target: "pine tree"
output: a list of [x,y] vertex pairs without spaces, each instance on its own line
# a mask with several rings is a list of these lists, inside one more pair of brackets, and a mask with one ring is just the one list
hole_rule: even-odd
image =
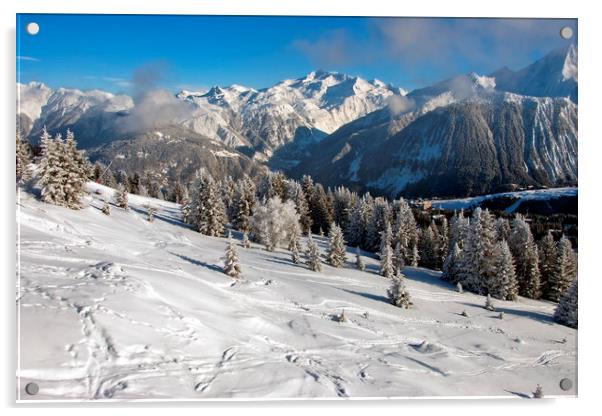
[[410,259],[409,259],[411,267],[418,267],[419,261],[420,261],[420,257],[417,245],[413,244],[412,246]]
[[[395,211],[396,215],[394,230],[394,240],[400,242],[402,254],[403,254],[405,263],[412,264],[415,262],[414,268],[418,265],[418,256],[414,257],[418,250],[418,230],[414,216],[408,203],[403,199],[401,199],[396,202],[396,207]],[[414,247],[416,247],[416,253],[414,253]]]
[[424,228],[420,233],[419,243],[419,250],[421,254],[421,265],[427,268],[436,269],[438,265],[438,260],[439,252],[437,244],[438,237],[435,233],[435,229],[432,222],[428,227]]
[[396,244],[393,256],[393,263],[394,267],[395,275],[399,275],[399,274],[405,265],[404,258],[401,246],[401,242],[398,241]]
[[403,275],[399,277],[393,277],[391,285],[387,291],[388,297],[392,305],[402,308],[409,309],[413,305],[411,301],[409,293],[405,286]]
[[498,243],[496,250],[497,256],[495,264],[495,274],[496,278],[492,285],[489,288],[489,292],[494,298],[505,300],[517,300],[518,296],[518,283],[516,278],[514,262],[508,245],[506,241],[503,240]]
[[544,398],[543,388],[538,384],[536,387],[536,389],[533,393],[533,398],[538,399]]
[[63,144],[61,136],[59,135],[52,139],[44,127],[43,133],[41,137],[41,149],[42,153],[40,163],[40,167],[41,175],[40,180],[42,200],[45,202],[57,205],[66,205],[66,201],[64,185],[65,175],[63,168],[63,164],[60,155],[63,150]]
[[147,206],[147,219],[149,222],[153,222],[154,220],[154,216],[156,212],[156,208],[151,206],[149,201],[148,205]]
[[550,230],[541,240],[539,244],[539,268],[541,277],[540,279],[542,296],[547,299],[549,299],[549,283],[553,278],[552,276],[556,268],[557,258],[557,250],[555,240]]
[[529,226],[525,218],[518,213],[513,221],[508,242],[513,257],[515,261],[516,273],[519,286],[519,294],[523,296],[535,299],[539,298],[540,294],[540,276],[538,251]]
[[186,200],[188,196],[186,187],[179,181],[176,181],[171,191],[171,196],[170,198],[172,202],[174,202],[178,204],[183,204],[185,200]]
[[557,244],[556,264],[549,278],[548,287],[547,298],[555,302],[559,301],[562,295],[568,288],[577,275],[577,262],[570,240],[563,235]]
[[307,242],[307,249],[306,253],[307,259],[307,263],[311,271],[322,272],[322,266],[320,258],[320,254],[319,249],[317,245],[314,241],[311,234],[309,234]]
[[437,244],[437,269],[442,268],[443,264],[446,260],[449,249],[449,226],[446,217],[442,217],[441,224],[439,228]]
[[495,276],[496,245],[494,223],[493,217],[489,211],[477,208],[474,212],[466,238],[461,251],[460,270],[459,275],[461,283],[465,289],[481,294],[488,293],[490,288],[495,285],[496,275]]
[[241,275],[241,269],[237,254],[235,245],[231,237],[230,232],[228,235],[228,241],[226,249],[224,267],[224,273],[229,276],[238,279]]
[[320,183],[314,186],[310,199],[309,206],[313,224],[312,229],[317,232],[322,229],[322,233],[329,231],[330,224],[332,223],[332,208],[330,200]]
[[129,209],[128,204],[128,194],[124,185],[120,184],[114,194],[115,194],[115,205],[122,209],[127,210]]
[[19,133],[16,133],[16,181],[17,185],[21,185],[30,179],[31,175],[29,169],[29,165],[31,162],[29,152]]
[[362,258],[361,253],[359,246],[357,247],[356,248],[356,260],[355,264],[357,269],[361,271],[364,271],[365,269],[365,264]]
[[461,254],[460,249],[456,241],[453,246],[445,261],[443,265],[442,275],[441,276],[443,280],[448,281],[452,283],[458,283],[461,277],[460,273],[461,271]]
[[578,328],[578,280],[574,280],[571,285],[564,294],[563,294],[555,311],[554,318],[556,321],[564,325],[574,328]]
[[381,234],[386,231],[388,232],[389,244],[392,244],[392,233],[390,221],[390,209],[387,201],[383,198],[379,197],[374,200],[372,214],[367,227],[366,238],[367,248],[372,251],[376,251],[379,247],[382,241]]
[[342,231],[340,227],[336,223],[332,223],[330,227],[329,238],[329,246],[327,252],[327,262],[333,267],[341,267],[345,263],[346,259],[346,249]]
[[202,234],[215,237],[223,234],[226,218],[225,208],[215,182],[210,175],[205,173],[199,178],[196,196],[197,200],[196,216],[195,220],[198,231]]
[[388,278],[393,278],[395,275],[395,269],[393,263],[393,253],[391,247],[388,245],[386,245],[380,255],[381,259],[379,273],[382,276]]
[[492,301],[490,294],[487,294],[486,299],[485,305],[485,309],[489,311],[495,311],[495,308]]
[[300,235],[301,231],[299,225],[292,230],[290,237],[288,249],[291,253],[291,259],[294,264],[300,264]]
[[346,240],[351,244],[357,246],[365,246],[368,220],[370,216],[372,199],[367,193],[355,204],[351,210],[350,217],[345,232]]
[[242,244],[243,248],[250,248],[250,241],[248,237],[248,233],[247,232],[243,232],[242,240]]
[[103,205],[101,209],[102,213],[108,216],[109,214],[110,216],[110,206],[106,199],[105,199],[103,203]]

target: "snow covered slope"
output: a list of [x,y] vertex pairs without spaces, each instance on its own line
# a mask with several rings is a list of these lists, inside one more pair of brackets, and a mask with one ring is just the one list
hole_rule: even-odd
[[[552,323],[553,304],[523,299],[516,303],[496,301],[496,307],[505,313],[503,321],[483,308],[483,296],[456,293],[451,286],[440,281],[438,272],[417,268],[404,269],[415,307],[408,311],[388,305],[385,295],[390,281],[377,275],[377,260],[368,257],[366,272],[354,271],[350,263],[338,270],[325,265],[323,273],[310,272],[304,265],[293,265],[286,251],[267,252],[255,244],[249,249],[238,248],[245,280],[236,283],[220,271],[226,239],[201,236],[180,222],[178,205],[131,195],[129,212],[113,207],[109,217],[100,212],[103,196],[110,197],[112,190],[90,183],[87,188],[103,195],[90,194],[82,211],[73,211],[42,203],[23,191],[17,206],[17,219],[20,226],[20,277],[17,298],[20,340],[18,371],[18,396],[23,399],[259,398],[435,396],[462,396],[475,395],[525,397],[541,384],[546,395],[576,394],[576,390],[561,392],[558,383],[564,376],[576,381],[576,330]],[[41,388],[36,396],[27,396],[23,387],[32,380]],[[146,221],[146,204],[159,208],[153,223]],[[331,317],[344,311],[347,321],[339,323]],[[316,236],[323,250],[326,241]],[[464,309],[470,317],[459,315]]]

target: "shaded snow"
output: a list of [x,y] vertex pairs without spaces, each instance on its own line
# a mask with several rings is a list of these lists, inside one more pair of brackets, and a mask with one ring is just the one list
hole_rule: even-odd
[[[384,297],[390,281],[377,275],[377,260],[366,257],[366,273],[352,269],[353,252],[344,268],[334,269],[325,265],[323,273],[310,272],[304,265],[293,265],[286,251],[267,252],[254,243],[249,250],[237,246],[245,279],[237,283],[220,271],[227,240],[202,236],[180,222],[179,205],[132,195],[128,213],[113,206],[109,217],[101,213],[102,200],[113,191],[98,184],[88,184],[88,189],[102,193],[86,196],[84,210],[73,211],[40,202],[22,192],[17,215],[21,233],[18,299],[20,346],[18,373],[20,399],[263,398],[433,396],[483,395],[517,397],[530,394],[539,383],[547,395],[575,394],[574,390],[562,392],[557,384],[563,376],[576,380],[576,330],[552,323],[553,304],[523,299],[516,303],[495,301],[496,308],[506,314],[503,320],[483,308],[485,297],[459,293],[438,278],[440,273],[420,268],[406,268],[407,283],[415,308],[406,311],[389,305]],[[32,380],[41,386],[37,396],[27,396],[22,389]],[[146,221],[146,204],[158,208],[153,224]],[[347,321],[339,324],[332,317],[344,311]],[[323,252],[326,240],[315,236]],[[465,309],[470,318],[459,315]]]

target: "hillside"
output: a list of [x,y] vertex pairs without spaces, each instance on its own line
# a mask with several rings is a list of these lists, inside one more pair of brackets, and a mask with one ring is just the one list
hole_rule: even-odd
[[[541,383],[546,395],[576,394],[576,388],[563,393],[558,383],[564,376],[576,381],[576,351],[577,331],[552,322],[553,304],[521,298],[518,302],[495,301],[496,313],[484,310],[484,297],[468,293],[460,294],[439,279],[439,272],[418,268],[406,268],[407,285],[415,305],[406,311],[392,306],[385,300],[389,281],[377,275],[377,259],[366,258],[366,272],[353,270],[349,253],[346,268],[334,269],[325,265],[323,273],[310,272],[304,265],[293,265],[286,251],[267,252],[254,243],[249,250],[238,246],[244,279],[237,282],[220,272],[226,239],[205,237],[183,225],[177,204],[130,195],[130,212],[112,207],[110,217],[101,213],[103,196],[110,197],[112,190],[90,182],[84,210],[74,211],[38,202],[32,195],[22,190],[18,202],[20,279],[17,294],[20,340],[17,380],[19,399],[155,399],[352,397],[481,396],[526,397]],[[41,387],[37,396],[27,396],[23,387],[32,380]],[[155,221],[147,222],[145,205],[150,204],[158,209]],[[347,322],[336,322],[332,317],[344,312]],[[316,237],[324,250],[325,239]],[[505,314],[503,321],[497,317],[500,310]],[[464,309],[470,317],[460,315]]]

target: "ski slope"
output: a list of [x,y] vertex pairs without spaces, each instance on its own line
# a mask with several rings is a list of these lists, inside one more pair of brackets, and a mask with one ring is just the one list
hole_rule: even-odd
[[484,201],[502,198],[516,198],[516,202],[505,209],[505,212],[512,213],[516,211],[522,202],[533,200],[547,200],[565,197],[577,197],[578,191],[578,187],[565,187],[561,188],[556,188],[529,190],[491,194],[474,197],[461,198],[442,200],[431,200],[432,207],[437,209],[454,210],[469,209],[475,207]]
[[[345,268],[335,269],[325,265],[322,273],[311,272],[303,265],[293,265],[287,251],[266,252],[257,244],[248,249],[237,246],[245,279],[236,282],[221,272],[226,239],[202,236],[181,222],[178,205],[131,195],[128,213],[113,206],[109,217],[101,213],[103,194],[108,197],[113,190],[90,182],[84,210],[76,211],[41,203],[23,190],[16,208],[20,232],[20,276],[17,289],[19,344],[17,394],[19,400],[86,400],[260,398],[335,398],[444,396],[491,396],[526,397],[541,383],[546,395],[576,395],[576,387],[563,393],[558,382],[566,376],[576,384],[576,331],[552,322],[553,304],[523,299],[518,302],[495,301],[496,313],[484,310],[484,296],[456,293],[451,286],[439,280],[439,272],[418,268],[404,269],[414,306],[410,311],[388,305],[385,294],[390,281],[377,275],[378,261],[367,257],[365,273],[353,269],[351,251]],[[154,222],[147,222],[145,206],[149,203],[158,209]],[[31,397],[23,390],[29,381],[39,384],[39,393]],[[332,318],[344,311],[346,322],[338,322]],[[315,237],[324,250],[326,239]],[[504,319],[497,318],[499,310],[505,313]],[[464,309],[470,317],[459,315]]]

